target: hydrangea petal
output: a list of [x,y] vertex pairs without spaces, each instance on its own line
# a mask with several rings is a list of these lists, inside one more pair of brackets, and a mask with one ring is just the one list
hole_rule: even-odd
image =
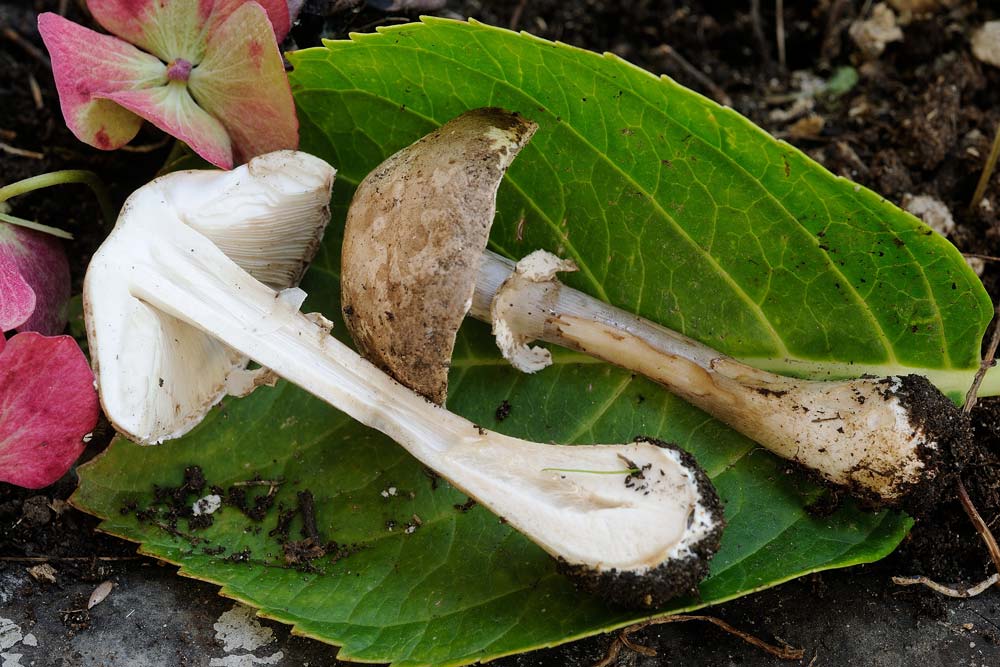
[[[290,28],[291,17],[287,0],[255,0],[255,4],[260,5],[265,11],[275,37],[276,42],[280,45]],[[215,7],[211,18],[213,31],[222,25],[225,20],[243,4],[247,4],[247,0],[215,0]]]
[[213,9],[213,0],[88,0],[88,7],[96,21],[111,33],[155,55],[167,64],[178,57],[193,62],[199,62],[204,52],[205,40],[204,29]]
[[182,82],[172,82],[168,85],[144,90],[124,91],[107,95],[108,98],[149,121],[166,132],[187,143],[192,150],[214,165],[226,169],[233,167],[233,153],[229,135],[221,123],[196,104]]
[[37,331],[47,335],[61,334],[66,325],[68,303],[70,296],[70,274],[68,262],[60,241],[51,235],[13,225],[0,223],[0,332],[16,328],[21,331]]
[[117,149],[136,136],[142,120],[134,114],[105,99],[97,99],[97,94],[123,90],[139,89],[161,84],[166,81],[166,66],[156,58],[120,40],[85,28],[52,13],[42,13],[38,20],[39,31],[51,57],[54,77],[64,118],[71,131],[82,141],[97,148],[108,150]]
[[84,438],[96,426],[99,410],[93,375],[82,352],[70,336],[46,337],[33,332],[19,334],[10,339],[0,353],[0,480],[29,488],[40,488],[53,483],[65,473],[85,448]]
[[[219,23],[248,0],[89,0],[88,7],[97,22],[110,32],[157,55],[167,63],[180,57],[197,64],[203,57],[205,25]],[[270,18],[277,41],[281,42],[290,27],[288,9],[285,0],[258,0]]]
[[6,234],[6,230],[0,227],[0,337],[4,331],[13,329],[27,321],[35,309],[35,292],[22,276],[14,254],[2,237]]
[[295,149],[298,145],[298,122],[287,78],[277,46],[272,38],[265,14],[256,3],[247,3],[238,8],[210,36],[205,60],[192,71],[188,86],[200,106],[222,121],[231,138],[236,161],[241,164],[254,156],[281,149]]

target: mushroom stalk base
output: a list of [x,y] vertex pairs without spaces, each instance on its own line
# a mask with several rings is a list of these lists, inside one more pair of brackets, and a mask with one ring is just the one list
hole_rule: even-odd
[[946,472],[941,459],[949,460],[950,439],[960,440],[965,431],[956,407],[924,378],[913,376],[837,381],[811,381],[780,376],[747,366],[697,341],[563,285],[557,279],[525,279],[510,261],[486,250],[479,270],[471,315],[497,327],[497,306],[502,306],[504,328],[517,333],[521,340],[542,340],[582,352],[646,376],[784,458],[800,463],[830,482],[842,486],[875,505],[898,504],[916,488]]
[[[643,441],[623,445],[559,446],[526,441],[490,432],[430,402],[401,385],[327,333],[328,329],[296,310],[293,300],[259,283],[193,230],[182,229],[177,243],[156,249],[147,269],[133,273],[129,292],[149,306],[191,324],[367,425],[384,433],[563,562],[599,573],[629,572],[631,576],[662,569],[665,564],[685,570],[685,585],[671,594],[688,593],[707,570],[707,559],[717,547],[722,521],[720,506],[704,474],[684,452]],[[657,594],[651,601],[656,605],[665,598]]]

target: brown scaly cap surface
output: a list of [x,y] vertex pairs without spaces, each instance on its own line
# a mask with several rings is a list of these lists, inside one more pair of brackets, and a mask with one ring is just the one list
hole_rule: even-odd
[[346,324],[361,354],[404,384],[440,405],[446,400],[448,371],[457,333],[471,303],[477,270],[495,214],[497,190],[507,168],[538,126],[514,113],[494,108],[483,108],[467,112],[387,159],[359,185],[348,212],[342,254],[342,297]]

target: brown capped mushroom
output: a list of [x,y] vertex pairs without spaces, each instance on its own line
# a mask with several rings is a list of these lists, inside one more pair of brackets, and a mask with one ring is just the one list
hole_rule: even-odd
[[485,249],[496,206],[496,194],[506,168],[534,133],[536,124],[498,108],[469,111],[389,158],[359,185],[348,213],[342,257],[342,286],[347,324],[363,353],[402,382],[440,404],[446,398],[448,370],[459,323],[466,313],[492,324],[501,352],[518,369],[532,373],[551,363],[548,351],[526,345],[535,338],[584,352],[649,377],[783,457],[799,463],[872,504],[898,504],[905,499],[932,503],[954,470],[952,452],[970,437],[966,418],[924,377],[915,375],[835,381],[811,381],[780,376],[745,365],[690,338],[562,285],[553,275],[574,266],[540,250],[516,264]]

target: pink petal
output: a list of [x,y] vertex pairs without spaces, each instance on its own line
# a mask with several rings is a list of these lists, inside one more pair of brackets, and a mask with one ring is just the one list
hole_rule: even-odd
[[[155,54],[168,63],[177,58],[183,58],[194,63],[200,62],[203,53],[205,25],[220,23],[247,0],[89,0],[88,7],[99,24],[114,34]],[[284,0],[257,0],[265,9],[272,22],[276,40],[280,42],[289,30],[288,7]]]
[[[14,254],[10,250],[5,243],[0,243],[0,336],[4,331],[13,329],[27,321],[35,309],[35,292],[22,276]],[[1,227],[0,234],[7,233]]]
[[21,331],[36,331],[49,335],[59,334],[64,330],[67,319],[67,306],[70,295],[70,276],[68,262],[60,241],[48,234],[0,222],[0,332],[16,328]]
[[58,480],[80,455],[85,446],[84,438],[96,426],[99,410],[93,375],[82,352],[70,336],[46,337],[36,333],[21,333],[10,339],[0,353],[0,480],[29,488],[41,488]]
[[134,114],[105,99],[95,99],[102,93],[143,88],[166,83],[166,66],[157,59],[118,39],[89,30],[52,13],[43,13],[38,18],[39,31],[52,59],[52,68],[64,118],[71,131],[82,141],[97,148],[108,150],[118,148],[132,139],[140,129],[141,119]]
[[203,57],[205,38],[204,29],[213,9],[213,0],[88,0],[87,6],[99,24],[113,34],[153,54],[166,63],[180,57],[196,64]]
[[106,97],[149,121],[161,129],[185,142],[199,155],[214,165],[226,169],[233,167],[233,153],[229,136],[221,123],[194,102],[184,83],[172,82],[168,85],[144,90],[126,91],[110,94]]
[[[259,5],[265,10],[277,43],[280,44],[290,29],[290,15],[287,0],[256,0],[255,4]],[[215,0],[215,6],[212,17],[213,30],[217,28],[234,12],[243,4],[247,4],[248,0]],[[209,41],[213,41],[210,35]]]
[[281,149],[295,149],[298,145],[298,122],[288,82],[279,52],[271,34],[265,14],[255,2],[241,5],[210,37],[205,60],[192,71],[188,84],[192,94],[201,106],[223,123],[231,138],[236,161],[240,164],[255,156]]

